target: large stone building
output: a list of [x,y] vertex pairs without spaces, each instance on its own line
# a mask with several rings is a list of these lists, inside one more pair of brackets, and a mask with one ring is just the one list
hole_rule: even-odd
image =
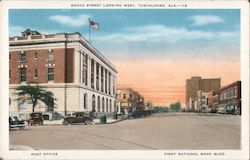
[[76,111],[82,111],[89,112],[94,111],[101,114],[114,112],[116,108],[115,96],[116,94],[116,77],[117,71],[113,64],[106,59],[102,54],[87,41],[83,37],[80,33],[62,33],[46,35],[28,29],[22,32],[22,36],[18,37],[9,37],[9,72],[10,94],[10,115],[16,115],[20,117],[25,118],[32,110],[31,104],[17,102],[17,95],[15,92],[16,87],[32,82],[39,84],[39,85],[52,93],[55,101],[55,106],[53,110],[48,110],[48,107],[41,103],[36,107],[35,111],[39,111],[49,115],[51,120],[55,116],[64,116]]
[[186,82],[186,105],[187,109],[195,109],[195,105],[196,106],[198,105],[194,103],[197,102],[197,91],[202,90],[200,91],[207,92],[216,91],[220,89],[221,85],[221,79],[219,78],[207,79],[203,79],[200,77],[191,77],[191,79],[187,79]]

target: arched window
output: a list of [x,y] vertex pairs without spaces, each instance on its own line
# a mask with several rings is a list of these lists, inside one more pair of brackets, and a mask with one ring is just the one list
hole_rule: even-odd
[[46,100],[47,98],[47,103],[46,101],[47,105],[47,111],[53,112],[54,110],[54,94],[50,92],[51,93],[48,93]]
[[97,102],[97,111],[100,112],[100,97],[98,95]]
[[92,100],[92,111],[95,112],[96,110],[96,108],[95,101],[96,103],[95,96],[93,93]]
[[105,107],[104,96],[102,99],[102,112],[105,112]]
[[109,112],[108,107],[109,107],[108,103],[108,99],[106,99],[106,112]]
[[109,107],[110,111],[111,113],[112,111],[112,103],[110,98],[110,109]]
[[87,109],[87,93],[85,93],[84,96],[84,103],[83,101],[84,105],[84,109]]
[[113,104],[114,113],[115,112],[117,112],[116,105],[116,101],[114,99]]

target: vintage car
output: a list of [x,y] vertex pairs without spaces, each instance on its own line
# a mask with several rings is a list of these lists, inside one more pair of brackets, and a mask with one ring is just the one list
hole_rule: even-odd
[[29,116],[28,121],[27,119],[28,125],[35,125],[33,124],[43,125],[44,120],[43,117],[42,113],[38,112],[32,112],[34,113],[30,113]]
[[88,125],[88,124],[92,124],[93,120],[93,119],[84,112],[76,112],[71,115],[73,116],[68,116],[64,118],[63,123],[65,125],[74,124],[78,124],[82,123]]
[[226,114],[226,109],[224,107],[220,107],[218,108],[217,109],[217,113],[222,114]]
[[13,116],[15,117],[9,117],[9,129],[13,128],[17,128],[21,129],[25,128],[25,121],[18,118],[19,117]]

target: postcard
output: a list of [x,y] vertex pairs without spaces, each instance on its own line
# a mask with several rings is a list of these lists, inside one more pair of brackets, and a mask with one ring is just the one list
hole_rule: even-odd
[[244,1],[159,1],[11,1],[1,1],[1,57],[0,61],[1,85],[0,100],[1,104],[0,113],[1,140],[0,155],[1,159],[94,159],[202,159],[249,160],[249,3]]

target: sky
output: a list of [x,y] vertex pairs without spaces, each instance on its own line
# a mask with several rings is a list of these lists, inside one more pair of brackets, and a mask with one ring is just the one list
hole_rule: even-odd
[[100,30],[91,30],[90,39],[92,44],[108,59],[115,65],[118,71],[117,80],[117,88],[124,88],[128,87],[133,88],[143,95],[146,100],[151,101],[157,105],[168,105],[179,100],[185,106],[185,81],[193,76],[200,76],[203,78],[221,78],[222,86],[226,85],[240,79],[240,10],[236,9],[129,9],[77,9],[73,10],[67,9],[24,9],[9,10],[9,36],[20,36],[21,32],[28,28],[35,30],[45,34],[80,32],[89,41],[89,18],[100,25]]

